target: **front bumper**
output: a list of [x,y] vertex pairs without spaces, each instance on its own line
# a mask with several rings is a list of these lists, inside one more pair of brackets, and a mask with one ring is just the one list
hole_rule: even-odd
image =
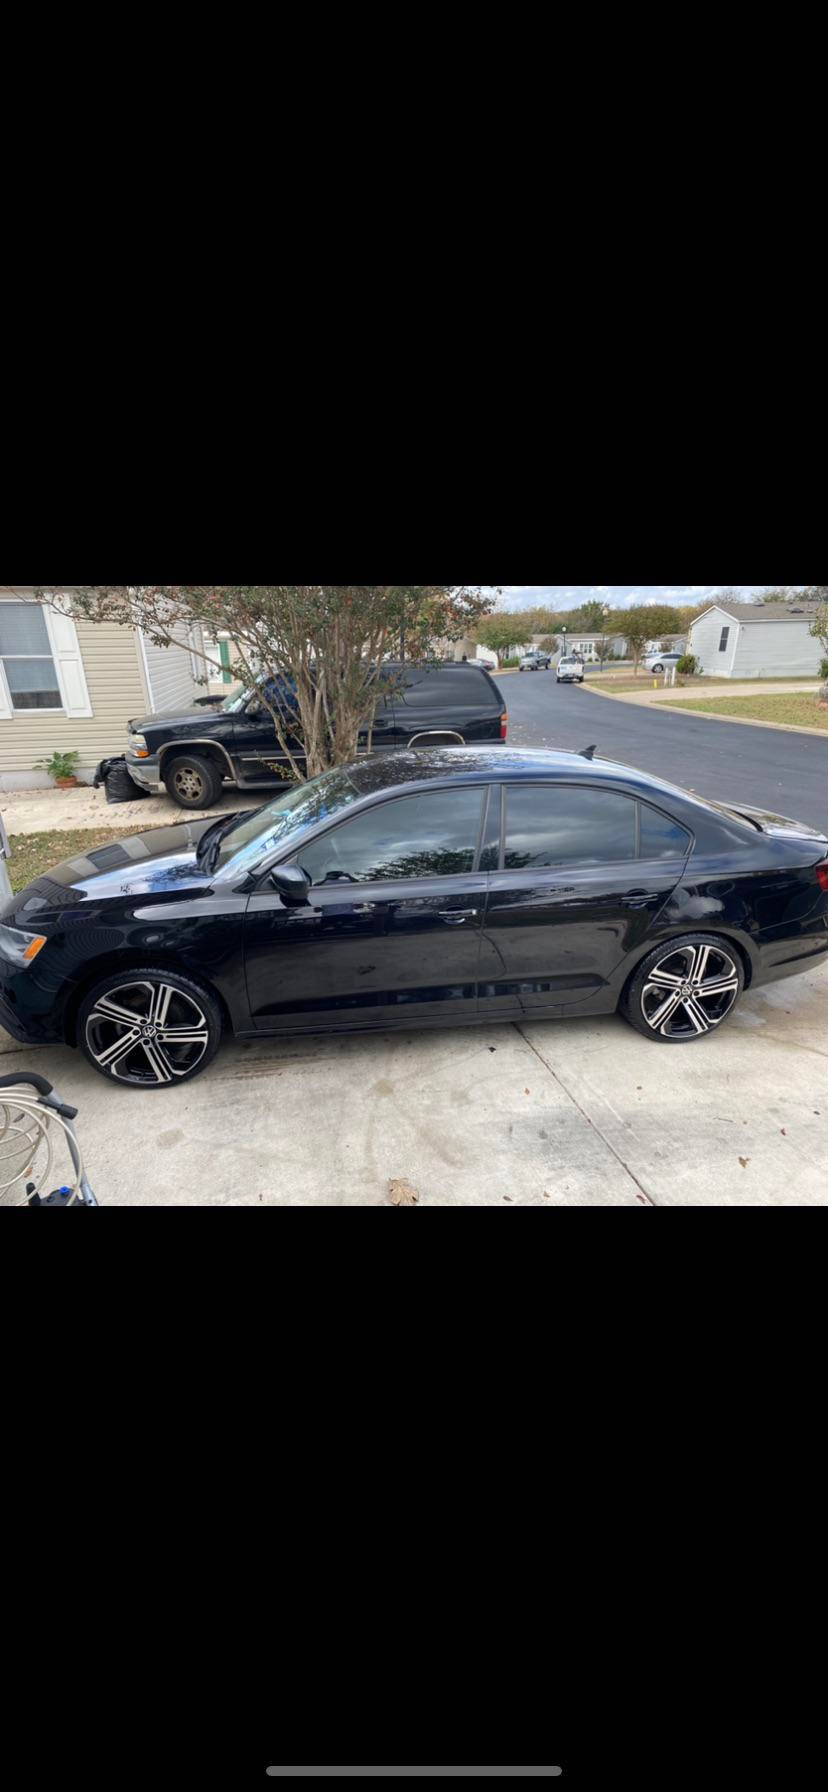
[[63,1035],[52,1011],[42,1014],[34,1012],[20,1012],[14,1007],[0,993],[0,1027],[4,1028],[18,1043],[25,1045],[43,1045],[63,1042]]
[[134,782],[142,789],[152,794],[161,794],[163,790],[158,755],[147,758],[139,758],[128,751],[125,756],[127,769]]

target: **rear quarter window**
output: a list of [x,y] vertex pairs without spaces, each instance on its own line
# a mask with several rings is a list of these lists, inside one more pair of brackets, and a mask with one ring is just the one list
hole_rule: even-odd
[[639,857],[650,860],[681,858],[686,857],[692,843],[692,836],[684,827],[672,818],[642,802],[640,806],[640,840]]
[[453,709],[473,707],[498,707],[501,699],[493,682],[485,671],[461,662],[433,668],[414,668],[403,673],[401,682],[395,694],[395,700],[408,710],[425,709]]

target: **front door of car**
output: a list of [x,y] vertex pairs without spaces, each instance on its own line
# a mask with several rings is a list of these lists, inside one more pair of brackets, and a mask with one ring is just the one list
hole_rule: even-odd
[[[255,694],[245,708],[236,714],[234,725],[234,751],[240,776],[245,783],[273,783],[290,764],[276,733],[272,714]],[[369,749],[373,752],[387,751],[395,745],[395,724],[392,698],[383,689],[370,732],[367,726],[360,731],[358,751],[361,755]],[[287,739],[292,753],[300,765],[304,762],[304,750],[301,737],[291,731],[289,724],[294,702],[288,680],[272,681],[268,688],[285,719]]]
[[606,789],[526,782],[506,788],[502,868],[492,871],[481,952],[480,1016],[504,1017],[560,1013],[599,995],[627,955],[645,942],[653,923],[681,877],[691,837],[669,817],[628,795]]
[[[245,784],[272,784],[279,779],[280,769],[290,765],[278,738],[272,714],[255,692],[244,708],[234,714],[233,751],[239,775]],[[301,744],[288,727],[293,702],[290,686],[286,679],[273,680],[265,687],[270,699],[285,717],[287,737],[292,751],[301,762],[303,756]]]
[[488,876],[477,869],[486,788],[478,784],[383,800],[319,834],[291,857],[313,880],[306,903],[285,903],[266,878],[250,898],[245,921],[245,964],[251,1020],[262,1031],[281,1031],[474,1018],[477,1011],[477,975]]

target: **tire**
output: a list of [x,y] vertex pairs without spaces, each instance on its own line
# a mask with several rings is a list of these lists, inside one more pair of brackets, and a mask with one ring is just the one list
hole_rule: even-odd
[[655,665],[651,669],[654,675],[661,674],[664,670],[664,666],[660,663]]
[[220,798],[223,785],[222,774],[213,762],[204,757],[189,753],[177,753],[174,757],[169,756],[164,766],[163,780],[169,795],[182,808],[192,810],[209,808]]
[[206,1069],[219,1047],[223,1021],[216,998],[196,981],[162,968],[150,966],[113,972],[92,987],[82,1001],[78,1016],[77,1041],[86,1059],[98,1073],[121,1086],[148,1088],[170,1087],[191,1079]]
[[[620,1010],[633,1027],[654,1043],[675,1044],[689,1043],[718,1029],[732,1014],[744,990],[744,968],[738,949],[719,937],[700,933],[665,941],[645,958],[630,980],[621,999]],[[688,990],[690,1002],[676,993],[683,988]]]

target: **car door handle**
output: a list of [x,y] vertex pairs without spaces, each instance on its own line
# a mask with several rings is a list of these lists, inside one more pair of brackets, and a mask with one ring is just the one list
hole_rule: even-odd
[[439,918],[448,925],[462,925],[468,918],[476,918],[479,912],[476,908],[464,910],[439,911]]

